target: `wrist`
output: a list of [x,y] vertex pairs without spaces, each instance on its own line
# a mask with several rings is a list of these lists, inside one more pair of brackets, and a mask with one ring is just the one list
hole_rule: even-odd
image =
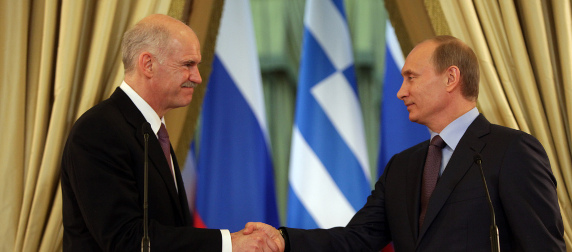
[[278,230],[283,239],[285,244],[285,248],[284,252],[290,252],[290,248],[289,239],[287,231],[285,227],[279,227]]

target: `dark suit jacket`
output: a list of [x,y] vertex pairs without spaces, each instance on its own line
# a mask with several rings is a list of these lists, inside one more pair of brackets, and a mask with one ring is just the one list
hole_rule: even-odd
[[490,251],[491,247],[489,237],[490,215],[480,171],[474,160],[475,153],[481,153],[482,164],[493,204],[500,235],[501,251],[566,251],[563,239],[563,225],[556,193],[556,182],[551,170],[548,158],[541,144],[533,137],[523,132],[491,124],[480,114],[466,131],[457,146],[431,197],[423,226],[418,226],[422,172],[430,141],[423,142],[392,157],[363,208],[359,210],[346,227],[326,230],[311,230],[287,229],[291,251],[378,251],[392,240],[396,251]]
[[[140,251],[141,241],[143,233],[143,201],[144,155],[143,124],[146,120],[128,96],[119,87],[111,97],[92,108],[82,115],[74,125],[67,140],[62,159],[61,181],[63,197],[64,251]],[[151,251],[221,251],[222,244],[220,230],[197,229],[191,227],[192,220],[188,206],[184,187],[173,150],[171,149],[177,180],[178,194],[166,159],[155,134],[148,128],[149,137],[148,196],[149,230]]]

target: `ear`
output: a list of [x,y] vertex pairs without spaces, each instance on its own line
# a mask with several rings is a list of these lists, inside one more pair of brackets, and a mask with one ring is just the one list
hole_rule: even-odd
[[446,86],[447,92],[452,92],[455,88],[459,87],[460,88],[461,77],[459,68],[456,66],[451,66],[445,71],[447,79],[447,83]]
[[149,78],[150,78],[154,75],[153,68],[153,59],[152,55],[148,52],[141,52],[143,53],[139,54],[138,61],[138,70],[145,76]]

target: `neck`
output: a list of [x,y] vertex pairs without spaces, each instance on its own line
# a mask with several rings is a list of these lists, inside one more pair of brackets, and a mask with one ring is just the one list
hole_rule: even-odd
[[125,82],[144,100],[148,103],[151,108],[156,112],[159,118],[163,118],[167,111],[160,108],[160,99],[150,91],[147,87],[152,84],[147,79],[143,78],[139,78],[134,75],[130,75],[126,74],[125,78]]
[[434,132],[439,133],[447,126],[458,118],[465,114],[475,107],[477,103],[472,102],[454,106],[449,106],[450,110],[445,111],[442,113],[442,117],[432,121],[435,123],[431,123],[426,125],[430,130]]

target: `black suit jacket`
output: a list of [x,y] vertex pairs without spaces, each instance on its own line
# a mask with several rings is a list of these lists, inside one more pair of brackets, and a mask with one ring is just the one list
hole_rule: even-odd
[[305,230],[287,228],[291,251],[378,251],[389,242],[393,242],[396,251],[490,251],[491,247],[489,238],[490,216],[483,183],[478,166],[474,162],[474,154],[481,153],[482,164],[494,207],[497,224],[499,228],[501,251],[566,251],[563,239],[563,225],[556,193],[556,182],[551,170],[548,158],[541,144],[533,137],[523,132],[491,124],[480,114],[460,140],[430,199],[423,227],[418,227],[422,172],[430,141],[423,142],[392,157],[363,208],[359,210],[345,228]]
[[149,228],[151,251],[221,251],[222,244],[220,230],[198,229],[192,227],[192,220],[188,206],[184,187],[174,152],[171,147],[171,153],[176,174],[178,193],[166,159],[155,134],[149,129],[145,132],[142,125],[146,122],[145,118],[126,94],[119,87],[110,98],[93,107],[81,116],[74,125],[66,143],[62,159],[61,179],[63,198],[64,251],[140,251],[143,228],[144,133],[149,134],[148,198]]

